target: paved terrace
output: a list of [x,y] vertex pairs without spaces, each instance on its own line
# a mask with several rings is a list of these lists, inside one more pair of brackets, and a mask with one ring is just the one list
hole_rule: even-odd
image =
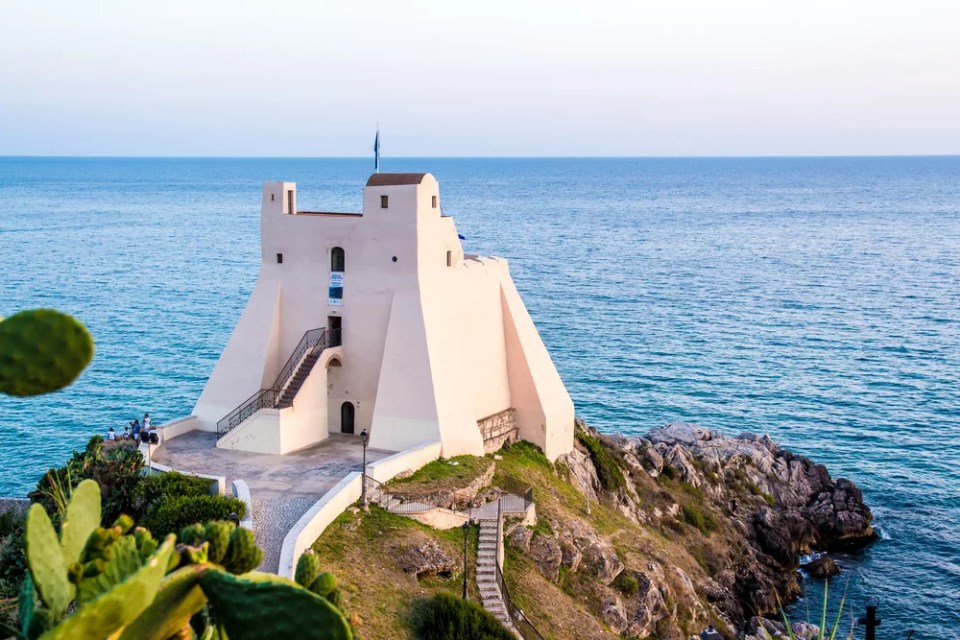
[[[358,435],[333,434],[321,444],[287,455],[259,454],[215,448],[217,433],[193,431],[164,443],[154,453],[153,460],[178,471],[199,473],[226,477],[228,489],[232,481],[242,479],[248,484],[251,496],[256,538],[265,555],[261,570],[277,572],[283,540],[289,530],[322,495],[352,471],[361,471],[362,449]],[[367,448],[367,463],[384,458],[395,453]]]

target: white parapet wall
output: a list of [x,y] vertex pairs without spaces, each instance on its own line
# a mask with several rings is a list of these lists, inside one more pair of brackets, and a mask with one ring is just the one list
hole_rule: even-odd
[[144,458],[150,460],[147,472],[149,475],[176,472],[188,476],[192,476],[207,479],[211,482],[211,494],[220,495],[226,494],[226,477],[220,476],[210,475],[177,470],[165,465],[152,461],[152,453],[159,445],[140,443],[139,449]]
[[352,472],[321,497],[300,519],[287,534],[282,545],[278,574],[293,579],[296,565],[300,557],[320,536],[330,523],[361,497],[362,473]]
[[191,416],[182,417],[158,426],[155,431],[158,435],[161,444],[167,441],[195,430],[201,426],[196,416],[190,415]]
[[246,506],[244,518],[240,522],[240,526],[252,530],[254,529],[253,514],[253,505],[249,488],[247,484],[244,480],[236,480],[232,482],[232,492],[234,496],[243,501]]
[[[362,473],[352,472],[328,491],[306,512],[287,534],[283,543],[278,570],[278,575],[293,579],[299,557],[322,535],[327,526],[331,523],[351,505],[360,499],[362,487]],[[380,482],[385,482],[406,471],[414,471],[439,458],[442,449],[440,441],[436,441],[418,445],[367,465],[368,476]]]

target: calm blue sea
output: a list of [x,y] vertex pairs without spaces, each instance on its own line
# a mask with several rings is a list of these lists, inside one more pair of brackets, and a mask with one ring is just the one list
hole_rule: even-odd
[[[864,593],[878,595],[884,620],[880,637],[953,638],[960,630],[960,158],[797,159],[387,159],[387,171],[432,171],[441,182],[445,212],[454,214],[467,251],[509,257],[514,278],[576,402],[579,415],[603,430],[638,434],[669,421],[689,421],[728,432],[761,431],[860,484],[873,508],[883,539],[862,554],[840,559],[851,570],[831,585],[839,593],[848,578],[850,601],[860,615]],[[254,284],[259,260],[259,205],[262,180],[297,181],[300,208],[357,211],[371,161],[303,159],[0,159],[0,316],[28,307],[52,306],[74,313],[90,327],[98,342],[95,363],[77,384],[63,392],[27,401],[0,397],[0,495],[25,493],[48,466],[59,464],[91,435],[150,411],[156,423],[189,413]],[[806,600],[816,611],[819,597]]]

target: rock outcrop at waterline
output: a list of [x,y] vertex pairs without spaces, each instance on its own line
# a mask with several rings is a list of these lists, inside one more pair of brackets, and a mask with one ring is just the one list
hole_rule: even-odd
[[[712,621],[741,632],[752,617],[777,611],[777,595],[786,600],[799,594],[799,557],[810,552],[862,546],[875,539],[871,513],[857,487],[846,479],[832,479],[824,466],[780,448],[767,436],[744,434],[734,438],[692,425],[675,424],[654,430],[644,437],[607,436],[583,427],[577,449],[558,460],[557,470],[589,500],[607,505],[641,526],[640,531],[654,531],[668,539],[684,540],[680,546],[696,558],[703,572],[683,569],[652,544],[649,554],[622,554],[589,518],[547,518],[548,532],[517,527],[508,532],[510,544],[526,554],[549,581],[558,582],[562,572],[590,576],[590,582],[579,581],[596,615],[612,632],[628,637],[680,638],[701,622]],[[699,544],[689,538],[691,529],[699,529]]]

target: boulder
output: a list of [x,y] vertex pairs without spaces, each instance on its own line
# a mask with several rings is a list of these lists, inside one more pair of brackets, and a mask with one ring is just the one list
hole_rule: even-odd
[[811,577],[822,580],[839,574],[842,569],[831,557],[823,555],[801,566]]
[[611,544],[602,538],[594,538],[583,549],[583,557],[586,565],[602,584],[609,585],[624,570],[624,565]]
[[462,563],[458,557],[454,558],[445,551],[435,539],[428,539],[421,543],[408,546],[400,549],[397,557],[400,568],[406,573],[415,574],[418,578],[425,575],[434,575],[449,576],[456,572],[462,570]]
[[620,634],[627,629],[627,621],[626,614],[622,600],[615,592],[608,590],[601,602],[600,611],[600,617],[609,627],[615,634]]
[[562,559],[562,554],[560,546],[556,539],[551,536],[544,535],[540,533],[535,533],[530,541],[528,553],[540,572],[548,579],[556,583],[559,579],[559,569]]

